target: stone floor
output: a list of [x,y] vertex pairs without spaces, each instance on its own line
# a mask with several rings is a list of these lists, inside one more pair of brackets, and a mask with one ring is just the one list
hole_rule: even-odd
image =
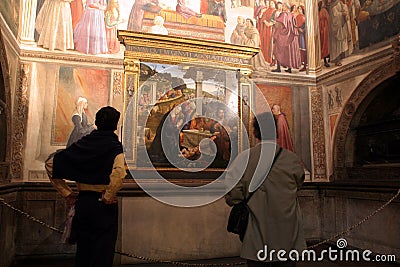
[[[396,263],[388,263],[366,262],[334,262],[325,261],[321,262],[299,262],[296,267],[357,267],[361,266],[366,267],[400,267],[400,264]],[[21,260],[10,267],[74,267],[73,258],[58,258],[56,259],[39,259]],[[194,261],[189,261],[185,263],[198,264],[199,263],[199,267],[216,267],[241,266],[246,267],[246,264],[239,264],[245,261],[239,258],[224,258],[222,259],[217,259]],[[125,265],[121,265],[121,267],[163,267],[171,266],[181,267],[179,266],[185,267],[185,265],[172,264],[162,263],[142,263],[144,264]],[[195,267],[195,265],[190,265],[190,267]],[[200,265],[201,264],[207,264],[205,265]]]

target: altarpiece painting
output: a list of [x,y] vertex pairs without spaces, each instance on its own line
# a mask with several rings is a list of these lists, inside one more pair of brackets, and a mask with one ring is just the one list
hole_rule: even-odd
[[[149,167],[164,168],[224,168],[243,148],[242,139],[249,127],[250,111],[252,102],[251,85],[248,75],[251,69],[250,59],[257,53],[257,49],[239,47],[218,42],[202,41],[166,36],[120,31],[120,38],[126,46],[125,59],[125,111],[123,140],[126,151],[126,158],[129,168],[145,168]],[[156,37],[158,42],[152,42]]]

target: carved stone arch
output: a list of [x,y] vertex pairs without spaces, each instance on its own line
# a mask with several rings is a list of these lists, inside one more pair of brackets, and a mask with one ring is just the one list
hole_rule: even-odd
[[348,168],[352,167],[354,152],[350,147],[353,147],[355,139],[355,132],[353,129],[353,125],[358,125],[362,114],[368,105],[364,100],[371,94],[372,94],[375,88],[383,82],[393,77],[399,71],[394,60],[381,65],[370,73],[359,85],[354,91],[345,104],[338,120],[336,130],[334,135],[333,150],[333,168],[334,166],[333,180],[343,180],[349,178]]
[[3,34],[0,29],[0,94],[0,133],[7,138],[1,137],[4,140],[0,140],[0,183],[4,183],[10,181],[9,168],[11,156],[11,92],[10,88],[11,86],[10,79],[9,64],[6,53],[5,46],[3,39]]

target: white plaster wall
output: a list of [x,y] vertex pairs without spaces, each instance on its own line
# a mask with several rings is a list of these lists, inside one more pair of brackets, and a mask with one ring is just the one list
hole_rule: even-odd
[[[229,257],[238,256],[240,252],[241,243],[236,235],[228,233],[226,229],[226,225],[230,210],[223,199],[202,207],[190,208],[182,208],[170,206],[157,201],[147,196],[142,197],[126,197],[122,199],[120,217],[122,218],[120,228],[120,247],[123,252],[129,253],[133,253],[137,255],[156,259],[171,260],[188,260]],[[137,261],[131,258],[123,257],[120,264],[129,264]]]
[[55,103],[54,99],[57,86],[59,66],[53,64],[31,63],[31,77],[29,91],[29,98],[28,119],[26,137],[24,168],[24,180],[34,181],[43,180],[47,180],[44,170],[44,162],[50,153],[61,147],[51,146],[51,130]]

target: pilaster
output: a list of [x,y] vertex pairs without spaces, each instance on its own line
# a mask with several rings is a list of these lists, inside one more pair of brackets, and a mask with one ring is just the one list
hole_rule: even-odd
[[308,63],[308,74],[316,74],[322,70],[321,63],[321,51],[320,44],[318,10],[317,0],[305,0],[306,25],[307,32],[306,33],[306,40]]
[[13,133],[12,144],[11,175],[12,179],[16,179],[18,180],[22,179],[23,171],[23,156],[25,140],[27,123],[29,101],[28,100],[28,89],[29,87],[31,64],[21,63],[18,77],[20,77],[18,86],[16,89],[14,102],[13,123]]
[[311,144],[312,166],[312,181],[328,181],[326,159],[326,148],[324,122],[323,100],[322,93],[322,87],[321,86],[317,87],[310,87],[310,89],[311,127],[310,131],[311,133]]
[[37,0],[22,0],[21,3],[20,16],[20,20],[18,32],[18,41],[22,44],[34,45],[35,43],[34,37],[36,17]]

